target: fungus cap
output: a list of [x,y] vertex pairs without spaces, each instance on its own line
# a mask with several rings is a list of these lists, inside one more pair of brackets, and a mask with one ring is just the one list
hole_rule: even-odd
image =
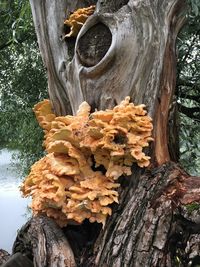
[[69,223],[80,223],[85,219],[89,219],[90,222],[97,222],[105,224],[107,216],[111,215],[112,211],[109,205],[115,202],[118,203],[118,189],[120,185],[117,180],[120,176],[132,174],[131,167],[135,162],[139,167],[147,167],[150,162],[150,157],[144,154],[143,148],[148,146],[152,140],[151,133],[153,128],[151,118],[148,116],[143,104],[137,106],[129,102],[131,97],[127,97],[121,103],[112,109],[108,109],[104,111],[97,111],[90,114],[90,107],[85,101],[81,104],[77,113],[75,116],[68,115],[56,117],[53,113],[50,101],[45,100],[35,106],[34,109],[38,122],[45,132],[44,141],[44,145],[46,149],[47,155],[33,165],[29,174],[22,185],[21,190],[24,196],[32,196],[32,206],[33,214],[43,213],[53,218],[61,227]]

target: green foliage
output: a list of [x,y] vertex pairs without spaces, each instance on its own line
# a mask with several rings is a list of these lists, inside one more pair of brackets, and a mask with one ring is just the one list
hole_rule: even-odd
[[1,0],[0,3],[0,37],[1,35],[0,42],[0,49],[9,45],[12,43],[17,43],[17,44],[21,43],[25,40],[35,39],[35,34],[33,28],[32,17],[30,8],[28,0]]
[[181,123],[180,128],[180,152],[181,156],[180,160],[185,169],[192,175],[198,175],[200,171],[200,151],[199,147],[200,133],[200,127],[199,123],[194,120],[190,119],[186,116],[184,114],[180,114],[180,118]]
[[177,255],[175,258],[175,267],[181,267],[182,265],[181,260]]
[[177,44],[178,48],[178,68],[177,87],[178,105],[180,113],[180,154],[181,156],[180,161],[186,170],[192,175],[197,175],[200,171],[200,142],[199,144],[200,136],[200,63],[200,27],[199,29],[200,21],[200,1],[190,0],[191,9],[185,26],[179,35]]
[[189,16],[197,17],[200,13],[200,4],[199,0],[188,0],[188,3],[191,9],[190,12]]
[[188,212],[191,213],[196,210],[199,210],[200,206],[200,204],[196,203],[193,203],[189,204],[185,206]]
[[3,1],[0,5],[1,17],[0,32],[3,37],[0,42],[0,123],[0,147],[5,147],[19,151],[14,158],[20,163],[19,165],[23,175],[27,172],[30,166],[43,155],[42,144],[43,134],[36,121],[32,109],[34,104],[47,97],[47,90],[46,75],[38,49],[34,30],[32,20],[29,3],[28,1]]

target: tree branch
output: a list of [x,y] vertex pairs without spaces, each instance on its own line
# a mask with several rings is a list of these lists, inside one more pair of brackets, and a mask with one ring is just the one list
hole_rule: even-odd
[[13,42],[13,40],[11,40],[7,42],[0,45],[0,50],[2,50],[6,48],[12,44]]
[[178,104],[178,110],[182,113],[189,117],[189,118],[199,120],[199,114],[195,115],[195,113],[199,113],[200,111],[200,107],[194,107],[190,108],[182,105],[179,103]]
[[191,83],[191,80],[193,77],[188,77],[190,76],[184,78],[187,78],[185,79],[181,78],[177,81],[177,85],[180,86],[185,86],[191,87],[193,88],[198,87],[200,86],[200,82],[199,84],[198,81],[194,81],[193,79]]
[[196,40],[197,40],[198,36],[200,32],[200,30],[198,30],[192,39],[192,42],[191,40],[189,47],[188,45],[188,50],[186,54],[185,52],[183,59],[179,61],[181,62],[178,64],[185,64],[188,58],[188,56],[189,56],[194,45]]
[[199,103],[200,103],[200,95],[188,95],[184,93],[182,93],[178,96],[181,98],[193,100]]
[[13,39],[2,44],[0,44],[0,51],[8,47],[14,43],[18,44],[22,44],[24,42],[29,39],[32,39],[30,38],[31,36],[33,41],[34,39],[36,42],[36,37],[34,37],[29,34],[25,35],[21,38],[16,40],[18,41],[17,42],[13,40]]

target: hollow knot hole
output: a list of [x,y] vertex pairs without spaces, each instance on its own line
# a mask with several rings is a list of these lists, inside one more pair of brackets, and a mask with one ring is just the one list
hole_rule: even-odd
[[112,35],[108,27],[102,23],[97,23],[97,24],[93,26],[79,39],[77,47],[77,53],[81,62],[83,66],[89,67],[94,66],[100,62],[107,52],[111,44],[112,40]]

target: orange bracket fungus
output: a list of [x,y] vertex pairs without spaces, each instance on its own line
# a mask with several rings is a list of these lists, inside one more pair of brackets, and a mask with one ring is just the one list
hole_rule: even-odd
[[[69,116],[71,115],[57,117],[53,114],[50,101],[46,100],[36,105],[34,109],[38,122],[45,132],[44,145],[47,152],[47,155],[33,165],[30,173],[26,178],[21,187],[24,196],[32,196],[32,202],[31,206],[34,215],[42,213],[55,219],[58,224],[62,227],[71,222],[76,223],[82,223],[84,219],[89,219],[90,222],[97,222],[105,224],[107,215],[111,215],[111,209],[108,205],[118,201],[118,195],[117,188],[121,185],[115,181],[122,175],[131,175],[131,167],[134,162],[141,167],[148,167],[150,158],[143,153],[143,148],[148,146],[150,141],[152,141],[151,133],[153,128],[151,118],[147,115],[143,105],[136,106],[132,103],[129,103],[131,97],[126,97],[125,100],[111,110],[99,111],[90,114],[90,107],[85,101],[81,104],[76,116]],[[106,171],[104,172],[94,169],[102,165]]]
[[63,23],[69,27],[70,27],[70,32],[63,37],[76,37],[78,34],[81,28],[87,19],[87,18],[93,14],[95,9],[95,5],[93,5],[86,8],[81,8],[77,10],[73,13],[70,16],[67,20]]

